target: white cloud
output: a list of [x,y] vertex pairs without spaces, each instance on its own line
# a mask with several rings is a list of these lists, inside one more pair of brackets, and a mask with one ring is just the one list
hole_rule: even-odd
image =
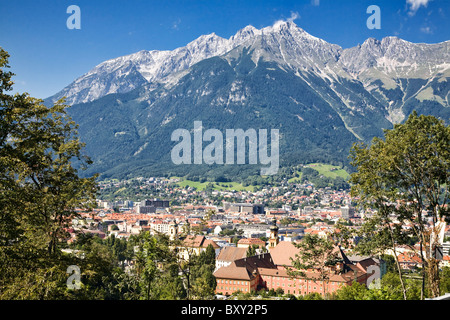
[[423,33],[428,34],[432,34],[433,32],[429,26],[425,27],[420,28],[420,31]]
[[292,22],[300,18],[300,16],[298,12],[292,12],[291,10],[291,16],[285,20],[281,19],[277,21],[273,24],[273,27],[277,27],[281,25],[286,22]]
[[411,6],[410,7],[409,15],[414,15],[421,6],[427,7],[428,3],[433,0],[406,0],[407,5]]
[[293,22],[293,21],[298,19],[300,16],[298,12],[292,12],[291,10],[291,17],[286,20],[289,22]]
[[180,22],[181,24],[181,19],[178,19],[172,23],[172,29],[174,30],[178,30],[179,28]]
[[320,0],[311,0],[311,4],[314,6],[319,6],[320,4]]

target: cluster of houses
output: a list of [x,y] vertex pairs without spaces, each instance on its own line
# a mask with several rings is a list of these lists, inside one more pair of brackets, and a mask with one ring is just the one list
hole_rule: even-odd
[[[328,275],[325,279],[317,270],[308,270],[302,275],[297,274],[293,276],[294,269],[293,261],[299,253],[296,243],[302,239],[305,234],[315,234],[325,236],[333,231],[333,222],[343,219],[356,229],[361,224],[362,216],[347,205],[339,208],[321,208],[305,207],[301,210],[279,209],[266,209],[263,205],[246,202],[242,203],[232,203],[224,202],[222,207],[185,205],[171,208],[168,201],[156,199],[142,201],[136,205],[128,203],[129,209],[117,212],[99,205],[99,208],[87,213],[80,212],[82,217],[73,221],[73,230],[91,233],[103,238],[113,234],[118,238],[125,238],[143,231],[166,234],[173,238],[188,234],[195,227],[200,235],[190,235],[183,239],[186,254],[194,252],[198,254],[212,244],[216,254],[216,267],[214,272],[217,282],[216,293],[230,295],[238,291],[243,293],[262,290],[282,289],[285,294],[301,295],[316,293],[323,295],[332,293],[343,285],[351,285],[354,281],[368,285],[374,267],[379,268],[379,275],[383,276],[385,269],[384,261],[373,257],[347,256],[342,248],[336,246],[335,251],[339,258],[339,263],[327,269]],[[397,252],[399,262],[403,269],[410,270],[421,266],[421,260],[411,248],[399,246]],[[443,266],[449,265],[449,257],[450,243],[443,247],[445,252],[441,262]],[[280,224],[283,219],[294,223]],[[256,248],[250,256],[248,248]],[[447,226],[444,234],[448,236],[450,231]]]
[[334,190],[328,187],[316,189],[311,183],[300,183],[294,180],[290,181],[286,180],[275,186],[267,186],[255,188],[239,186],[235,190],[231,184],[224,183],[216,184],[217,189],[211,190],[203,188],[192,182],[187,182],[180,184],[181,180],[174,178],[141,178],[112,182],[99,182],[100,191],[110,200],[112,194],[120,194],[114,197],[115,201],[99,201],[99,207],[108,208],[116,207],[121,211],[126,211],[133,206],[133,201],[123,199],[120,195],[122,189],[133,190],[135,202],[134,206],[138,206],[141,198],[156,197],[168,199],[177,204],[210,205],[221,205],[223,201],[257,204],[276,204],[281,205],[283,210],[307,206],[335,207],[342,205],[351,199],[348,190]]
[[[236,246],[228,246],[220,247],[214,240],[208,239],[203,235],[189,236],[183,241],[184,247],[191,249],[185,251],[199,254],[210,245],[216,250],[216,267],[214,274],[217,282],[216,293],[223,295],[231,295],[237,292],[248,293],[263,290],[277,290],[282,289],[285,294],[302,295],[316,293],[323,296],[334,292],[344,285],[350,285],[355,281],[367,285],[370,276],[369,267],[374,266],[380,268],[380,277],[385,273],[384,261],[371,257],[348,257],[340,247],[336,246],[333,252],[338,259],[337,264],[326,269],[326,276],[314,269],[307,270],[301,275],[292,275],[296,270],[292,262],[300,252],[293,241],[279,241],[278,228],[275,223],[269,227],[270,236],[267,242],[257,239],[241,239]],[[256,246],[256,253],[252,255],[247,254],[250,246]]]

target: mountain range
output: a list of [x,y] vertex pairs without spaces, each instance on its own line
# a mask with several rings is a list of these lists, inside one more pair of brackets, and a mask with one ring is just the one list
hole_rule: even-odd
[[87,173],[100,172],[105,177],[123,177],[168,173],[176,175],[195,174],[212,177],[235,176],[258,174],[258,165],[174,165],[169,155],[175,143],[170,138],[175,129],[183,128],[193,131],[194,121],[201,121],[205,129],[278,129],[280,133],[280,165],[285,166],[317,161],[346,165],[351,144],[358,141],[369,142],[374,136],[382,136],[384,130],[404,121],[414,109],[420,114],[430,114],[450,122],[449,92],[450,62],[450,41],[434,44],[412,43],[393,36],[378,40],[370,37],[363,44],[346,49],[313,36],[292,22],[281,21],[261,29],[247,26],[228,39],[212,34],[201,36],[183,47],[170,51],[143,51],[103,62],[56,94],[46,99],[46,103],[52,103],[64,96],[71,107],[67,111],[79,125],[79,136],[86,144],[86,153],[95,161]]

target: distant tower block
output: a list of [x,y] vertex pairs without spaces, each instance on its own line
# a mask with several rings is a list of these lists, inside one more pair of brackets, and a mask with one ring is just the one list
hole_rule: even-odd
[[354,218],[354,208],[349,206],[345,206],[340,208],[342,218],[346,220],[350,220],[348,219]]
[[270,228],[269,248],[270,249],[276,247],[279,242],[278,235],[278,231],[279,229],[276,224],[277,221],[275,217],[272,221],[272,224]]

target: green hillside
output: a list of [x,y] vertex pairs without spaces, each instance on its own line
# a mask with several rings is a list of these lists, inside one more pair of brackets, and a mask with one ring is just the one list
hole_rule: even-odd
[[245,187],[240,183],[236,182],[203,182],[188,180],[185,179],[177,183],[178,186],[186,188],[187,187],[192,187],[197,189],[198,190],[204,190],[209,187],[208,186],[212,187],[212,190],[216,190],[241,191],[245,190],[246,191],[253,191],[254,187],[253,186],[249,186]]
[[340,177],[346,180],[350,177],[349,173],[348,173],[343,169],[337,166],[330,165],[321,163],[312,163],[314,164],[309,164],[305,166],[313,169],[319,172],[320,175],[334,179],[338,177]]

